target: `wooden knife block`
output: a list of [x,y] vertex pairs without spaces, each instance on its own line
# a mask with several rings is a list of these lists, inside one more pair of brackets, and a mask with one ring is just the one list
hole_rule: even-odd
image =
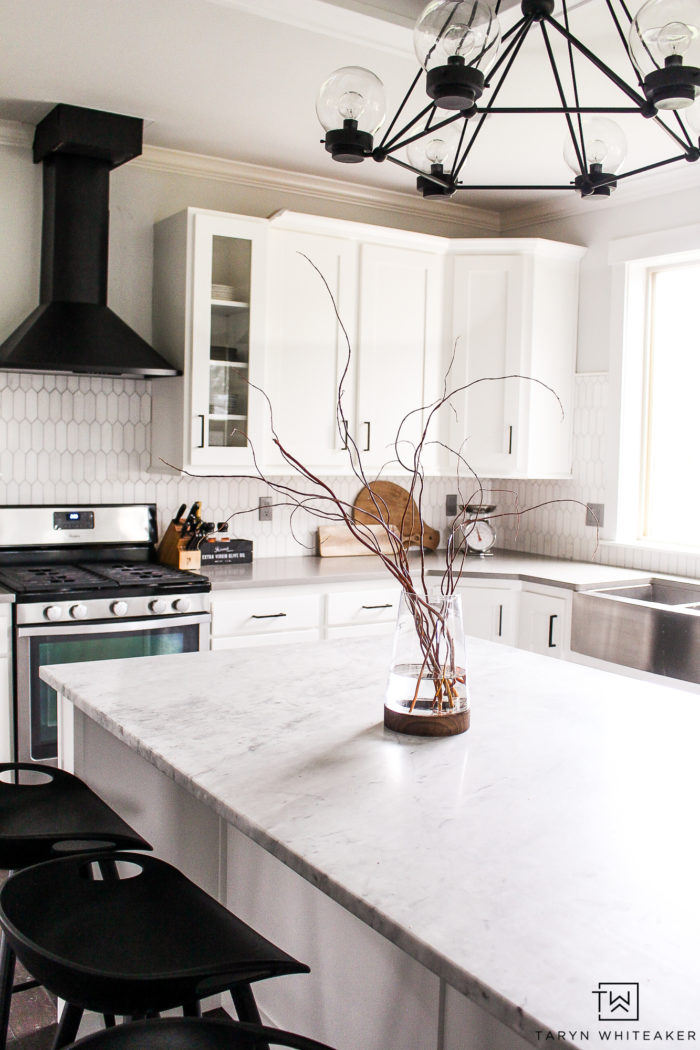
[[179,569],[190,570],[200,569],[201,565],[201,554],[199,550],[185,550],[190,536],[182,537],[182,526],[171,521],[162,539],[157,551],[159,562]]

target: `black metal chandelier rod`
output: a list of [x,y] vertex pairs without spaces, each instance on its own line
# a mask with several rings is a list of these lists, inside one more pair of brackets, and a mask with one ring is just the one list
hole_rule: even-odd
[[[388,142],[384,138],[378,148],[378,152],[387,153],[398,148],[404,143],[399,140],[406,133],[428,114],[436,108],[434,102],[430,102],[395,135]],[[426,127],[421,133],[421,136],[430,128]]]
[[649,109],[649,103],[582,43],[562,26],[550,15],[545,15],[543,20],[554,28],[609,79],[622,91],[633,100],[642,112]]
[[390,154],[385,159],[390,162],[430,181],[444,188],[450,188],[454,185],[451,180],[431,172],[426,172],[411,165]]
[[611,107],[561,106],[559,107],[489,107],[489,115],[563,115],[567,113],[571,114],[592,115],[590,114],[640,115],[637,107]]
[[[562,106],[566,106],[567,104],[560,76],[556,64],[549,39],[544,22],[540,23],[542,35],[552,71]],[[581,172],[585,173],[588,167],[585,154],[585,148],[583,144],[583,136],[581,133],[581,142],[577,139],[570,113],[566,113],[565,118],[574,149]]]
[[[440,121],[434,124],[428,123],[424,129],[405,139],[397,140],[412,125],[408,125],[392,142],[387,144],[383,149],[386,154],[386,159],[390,159],[390,154],[426,136],[428,132],[434,132],[459,120],[464,119],[462,113],[458,112],[451,116]],[[411,123],[414,124],[425,114],[425,110]],[[430,108],[435,111],[436,107],[433,104]]]
[[460,172],[490,112],[492,107],[533,24],[533,17],[526,17],[519,22],[520,32],[509,42],[508,47],[502,58],[508,57],[508,62],[491,94],[489,104],[480,111],[480,118],[476,127],[460,158],[456,154],[453,169],[453,179],[457,180]]
[[389,124],[379,145],[379,149],[383,148],[391,132],[423,73],[423,69],[420,67],[396,112]]

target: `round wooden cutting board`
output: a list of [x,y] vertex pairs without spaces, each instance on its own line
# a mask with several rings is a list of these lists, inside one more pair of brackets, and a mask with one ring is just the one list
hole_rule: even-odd
[[380,518],[397,532],[401,531],[402,542],[406,545],[422,546],[426,550],[434,550],[439,546],[440,535],[438,531],[422,523],[416,503],[407,490],[394,483],[386,481],[375,481],[362,489],[355,500],[353,508],[353,517],[355,521],[365,524],[374,524]]

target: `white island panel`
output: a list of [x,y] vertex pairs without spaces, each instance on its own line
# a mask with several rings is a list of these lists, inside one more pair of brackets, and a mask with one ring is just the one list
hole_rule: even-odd
[[[444,739],[401,737],[382,728],[382,698],[389,655],[387,639],[273,647],[261,653],[223,652],[46,668],[41,675],[81,710],[255,843],[443,981],[440,1022],[444,1050],[472,1050],[467,1034],[462,1045],[458,992],[537,1046],[553,1031],[560,1046],[587,1046],[619,1031],[649,1033],[681,1032],[689,1042],[700,1027],[700,913],[697,906],[700,842],[694,810],[700,787],[696,750],[700,721],[698,696],[469,638],[472,728],[462,736]],[[596,991],[601,983],[624,982],[639,985],[640,1022],[598,1020]]]

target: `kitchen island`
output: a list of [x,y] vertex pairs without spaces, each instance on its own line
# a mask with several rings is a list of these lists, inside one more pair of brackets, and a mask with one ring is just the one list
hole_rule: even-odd
[[[316,1036],[343,1050],[521,1050],[525,1043],[582,1047],[603,1041],[692,1042],[700,1028],[700,857],[698,824],[700,711],[697,695],[468,638],[472,728],[462,736],[434,739],[394,735],[382,726],[382,700],[389,654],[386,638],[149,658],[43,668],[41,676],[62,694],[62,759],[96,788],[165,855],[267,935],[311,965],[312,976],[283,978],[258,986],[258,999],[272,1021]],[[67,729],[74,716],[74,750]]]

